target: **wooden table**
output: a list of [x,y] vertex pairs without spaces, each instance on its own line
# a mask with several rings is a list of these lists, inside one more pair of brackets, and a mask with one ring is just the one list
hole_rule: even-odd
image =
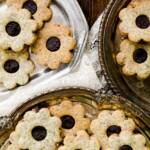
[[108,0],[78,0],[85,15],[89,24],[89,26],[93,26],[92,25],[100,14],[104,9],[106,6],[108,2]]

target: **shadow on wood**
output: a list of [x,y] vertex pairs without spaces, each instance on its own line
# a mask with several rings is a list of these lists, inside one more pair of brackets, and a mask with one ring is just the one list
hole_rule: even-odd
[[103,11],[107,4],[108,0],[78,0],[79,3],[86,17],[90,27],[91,26],[92,26],[95,21],[102,11]]

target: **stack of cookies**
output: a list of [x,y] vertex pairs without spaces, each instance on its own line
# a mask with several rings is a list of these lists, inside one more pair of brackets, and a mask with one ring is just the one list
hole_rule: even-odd
[[[1,13],[0,18],[0,81],[6,89],[10,89],[14,88],[18,85],[25,85],[29,80],[31,74],[35,69],[35,63],[48,67],[51,69],[55,69],[59,68],[61,64],[70,62],[73,56],[72,51],[76,46],[76,42],[73,37],[72,32],[70,28],[63,25],[53,23],[49,22],[52,17],[52,11],[49,7],[51,3],[51,0],[7,0],[5,3],[8,5],[7,9]],[[34,63],[31,57],[30,58],[30,53],[34,53],[32,54],[35,55],[35,61]]]
[[116,57],[117,61],[118,64],[123,65],[122,72],[126,75],[128,76],[137,75],[137,78],[141,80],[148,78],[150,74],[150,10],[150,1],[148,0],[132,0],[127,7],[121,10],[119,16],[120,20],[119,27],[120,34],[123,40],[121,41],[120,50]]
[[99,111],[93,116],[90,110],[88,113],[88,108],[84,104],[77,102],[72,102],[68,99],[65,98],[60,104],[55,105],[44,108],[35,108],[25,113],[23,118],[17,125],[15,131],[12,132],[9,139],[10,143],[6,150],[150,150],[146,145],[146,139],[140,132],[133,119],[126,115],[126,113],[122,110],[103,110]]

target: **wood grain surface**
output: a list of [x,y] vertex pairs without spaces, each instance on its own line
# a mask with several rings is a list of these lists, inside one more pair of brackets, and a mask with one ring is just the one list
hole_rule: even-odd
[[93,26],[92,25],[100,14],[104,9],[106,6],[108,2],[108,0],[78,0],[79,3],[86,17],[89,24],[89,26]]

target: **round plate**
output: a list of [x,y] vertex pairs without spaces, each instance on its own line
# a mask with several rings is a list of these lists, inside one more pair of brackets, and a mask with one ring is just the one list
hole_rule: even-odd
[[7,139],[9,138],[10,134],[14,129],[16,125],[22,118],[26,111],[30,110],[34,109],[33,108],[38,110],[42,108],[48,107],[48,108],[53,105],[61,103],[64,98],[66,99],[67,98],[71,101],[77,103],[75,102],[79,102],[87,106],[84,108],[88,108],[85,110],[88,110],[88,115],[92,117],[97,117],[99,111],[104,110],[115,110],[120,109],[124,111],[126,115],[126,116],[130,117],[135,121],[137,128],[146,138],[148,147],[150,144],[150,123],[149,125],[150,120],[150,116],[147,115],[143,110],[133,103],[119,96],[112,96],[100,94],[99,92],[89,89],[80,88],[74,87],[75,88],[70,88],[55,90],[32,99],[20,106],[15,110],[8,116],[6,117],[0,118],[0,148],[2,150],[6,150],[7,146],[11,143]]
[[117,92],[131,100],[143,108],[149,113],[150,113],[150,78],[147,79],[143,81],[137,80],[136,76],[128,77],[121,73],[121,68],[116,62],[115,57],[118,52],[120,43],[119,38],[117,35],[117,31],[116,31],[119,20],[118,16],[121,9],[125,7],[129,4],[130,0],[111,0],[106,10],[105,10],[102,23],[100,27],[100,32],[99,41],[100,39],[99,46],[99,51],[100,61],[102,65],[102,67],[105,73],[106,78],[108,82],[114,90],[116,92]]

